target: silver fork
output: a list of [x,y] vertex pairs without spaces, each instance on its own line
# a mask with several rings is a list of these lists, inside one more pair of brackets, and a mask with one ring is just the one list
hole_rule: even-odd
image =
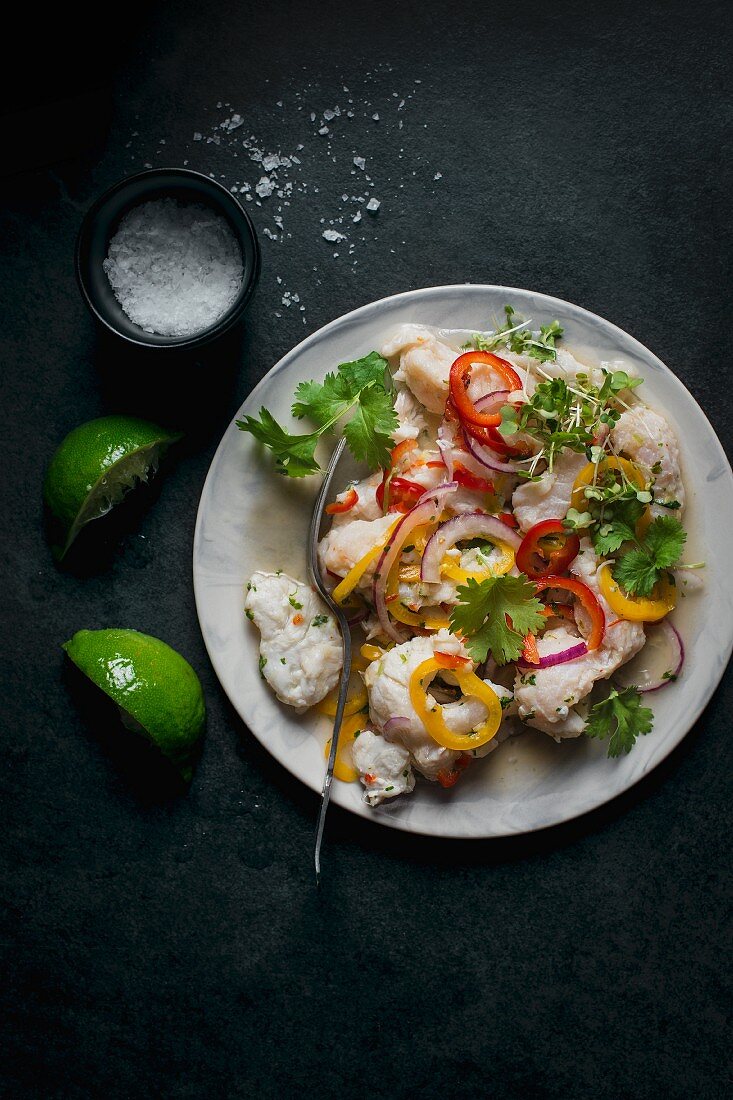
[[329,805],[333,774],[351,669],[351,638],[349,624],[343,609],[335,602],[322,577],[317,552],[324,510],[336,468],[342,456],[346,441],[343,437],[335,448],[324,477],[314,508],[311,520],[308,544],[308,568],[313,582],[338,623],[341,632],[343,659],[338,698],[330,749],[322,790],[321,801],[316,829],[314,858],[315,862],[316,884],[320,884],[320,854],[327,810]]

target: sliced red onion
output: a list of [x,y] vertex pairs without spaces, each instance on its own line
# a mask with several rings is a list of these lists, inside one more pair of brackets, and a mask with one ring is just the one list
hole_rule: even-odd
[[375,571],[373,585],[373,598],[380,624],[387,636],[399,642],[403,638],[393,624],[389,616],[386,601],[386,584],[390,571],[400,555],[404,544],[414,529],[431,521],[440,513],[443,500],[458,488],[457,482],[447,482],[423,494],[412,509],[398,523],[378,560]]
[[589,651],[586,643],[582,641],[566,649],[540,657],[539,663],[535,664],[525,661],[520,658],[517,662],[517,667],[526,670],[538,670],[547,668],[566,663],[577,659],[586,655]]
[[[637,658],[618,671],[614,678],[621,686],[636,686],[642,694],[656,691],[672,682],[678,677],[683,666],[685,654],[682,639],[673,624],[665,619],[658,623],[646,625],[647,642]],[[642,666],[643,653],[647,652],[647,661],[649,656],[647,648],[651,642],[651,647],[660,649],[663,659],[655,658],[655,663],[664,670],[658,674]]]
[[478,463],[484,468],[499,472],[512,474],[516,475],[518,466],[514,463],[502,462],[497,455],[473,438],[467,430],[464,434],[466,446],[469,452]]
[[454,547],[458,542],[482,536],[508,543],[516,551],[519,547],[522,540],[513,529],[509,527],[495,516],[480,512],[471,512],[454,517],[441,525],[428,541],[421,561],[421,580],[427,583],[439,583],[441,563],[446,552]]
[[675,576],[689,592],[698,592],[704,585],[704,579],[700,575],[697,569],[681,566],[671,570]]
[[393,741],[396,735],[409,733],[411,729],[411,722],[409,718],[404,716],[393,716],[388,719],[383,728],[383,736],[388,741]]
[[368,609],[365,607],[354,611],[347,619],[348,625],[352,627],[362,622],[368,616]]
[[446,423],[442,422],[438,429],[437,436],[437,442],[446,471],[446,476],[448,480],[452,480],[454,467],[453,450],[454,444],[453,440],[449,437]]
[[[470,435],[469,431],[464,431],[465,443],[471,455],[485,468],[505,473],[516,474],[518,469],[517,462],[505,462],[486,445],[480,443]],[[487,395],[476,402],[475,407],[480,410],[490,405],[494,405],[499,401],[504,405],[511,392],[503,389]]]

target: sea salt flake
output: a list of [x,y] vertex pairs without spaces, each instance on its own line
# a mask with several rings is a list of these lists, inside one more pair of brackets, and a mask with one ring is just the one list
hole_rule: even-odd
[[266,172],[270,172],[276,169],[280,166],[281,162],[280,158],[278,154],[270,154],[262,159],[262,167]]
[[366,209],[371,213],[376,213],[379,209],[382,203],[375,198],[371,197],[366,205]]
[[201,132],[194,132],[193,136],[193,140],[196,141],[201,141],[203,136]]
[[262,176],[254,189],[261,198],[269,198],[275,189],[275,183],[267,176]]
[[434,180],[435,181],[439,180],[443,177],[441,172],[436,172],[433,178]]
[[353,164],[358,168],[363,171],[365,168],[365,160],[363,157],[355,156],[353,159]]
[[322,231],[322,237],[326,240],[334,243],[345,240],[347,239],[345,235],[335,230],[329,230],[331,229]]
[[330,109],[326,109],[323,113],[323,117],[326,121],[330,121],[334,119],[336,115],[334,111]]
[[374,113],[371,118],[375,121],[379,121],[380,119],[380,117],[378,113]]

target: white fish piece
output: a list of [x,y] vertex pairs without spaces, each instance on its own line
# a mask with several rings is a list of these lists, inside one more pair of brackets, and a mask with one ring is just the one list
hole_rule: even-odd
[[526,482],[518,486],[513,493],[512,502],[515,516],[523,533],[539,522],[549,519],[563,519],[567,513],[571,500],[573,485],[579,473],[588,464],[585,454],[568,451],[564,451],[556,456],[552,472],[545,472],[538,482]]
[[[395,739],[410,751],[416,769],[427,778],[435,781],[439,772],[451,770],[462,752],[442,747],[434,741],[415,712],[410,699],[409,686],[411,675],[422,662],[431,658],[436,650],[468,657],[467,653],[459,639],[444,629],[433,635],[418,637],[396,646],[366,668],[364,678],[369,696],[371,719],[377,729],[383,730],[390,718],[398,716],[409,720],[408,729],[395,734]],[[443,705],[443,718],[453,733],[466,734],[479,725],[486,716],[486,708],[479,700],[468,697],[461,701]]]
[[[398,518],[392,513],[372,519],[355,519],[350,522],[334,525],[321,540],[318,547],[319,560],[322,570],[344,577],[364,555],[368,553]],[[369,587],[379,555],[377,555],[360,581],[359,587],[365,588]]]
[[[598,560],[589,539],[581,540],[581,551],[571,566],[571,572],[591,589],[598,598],[606,618],[607,628],[601,647],[581,658],[545,669],[518,671],[514,693],[519,715],[524,722],[558,739],[578,736],[584,729],[584,716],[575,709],[584,700],[598,680],[608,678],[642,649],[646,641],[642,623],[619,620],[600,595],[597,578]],[[578,635],[564,625],[548,630],[536,643],[541,657],[567,649],[581,640]]]
[[[656,497],[667,502],[677,500],[680,504],[679,517],[685,506],[685,491],[681,475],[679,446],[675,433],[666,419],[660,413],[640,404],[622,413],[611,433],[611,442],[616,452],[628,457],[640,466],[646,475],[654,478],[654,492]],[[652,512],[656,515],[671,514],[668,509],[652,504]]]
[[258,572],[251,576],[247,589],[244,611],[260,632],[260,661],[262,674],[273,689],[278,699],[301,712],[323,699],[338,683],[342,665],[342,647],[339,629],[327,606],[310,586],[284,573]]
[[[376,499],[376,491],[382,480],[382,473],[378,471],[359,481],[354,483],[352,487],[356,490],[358,497],[357,503],[346,512],[335,513],[332,518],[332,529],[358,520],[374,520],[382,517],[382,511]],[[336,499],[340,499],[346,495],[348,489],[344,489]]]
[[373,807],[384,801],[412,791],[415,784],[415,779],[408,750],[399,744],[390,742],[369,729],[362,731],[353,744],[352,754],[355,766],[359,772],[364,788],[363,800]]
[[394,376],[395,381],[405,383],[414,395],[431,413],[443,414],[449,390],[449,374],[451,366],[457,357],[457,351],[438,340],[430,329],[421,325],[406,324],[401,326],[393,336],[381,347],[381,353],[388,359],[400,353],[400,365]]
[[417,439],[421,433],[427,431],[428,426],[424,414],[424,408],[406,386],[398,385],[394,405],[399,421],[399,426],[392,436],[396,445],[406,439]]
[[556,348],[556,360],[539,361],[529,356],[530,369],[539,383],[550,378],[559,378],[565,381],[571,387],[577,383],[578,374],[584,375],[593,386],[601,387],[605,377],[603,371],[598,367],[591,367],[581,362],[565,348]]

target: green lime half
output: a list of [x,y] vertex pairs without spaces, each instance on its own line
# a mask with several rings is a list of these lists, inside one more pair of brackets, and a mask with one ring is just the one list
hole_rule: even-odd
[[59,526],[61,541],[56,553],[62,558],[83,526],[109,512],[137,482],[144,481],[157,470],[160,457],[169,445],[182,437],[145,420],[124,416],[107,416],[83,424],[71,431],[62,442],[51,459],[44,482],[44,500]]
[[163,641],[132,629],[79,630],[63,647],[69,657],[82,672],[120,707],[125,724],[148,737],[177,768],[185,781],[192,778],[194,749],[201,735],[205,720],[205,704],[199,678],[188,662]]

